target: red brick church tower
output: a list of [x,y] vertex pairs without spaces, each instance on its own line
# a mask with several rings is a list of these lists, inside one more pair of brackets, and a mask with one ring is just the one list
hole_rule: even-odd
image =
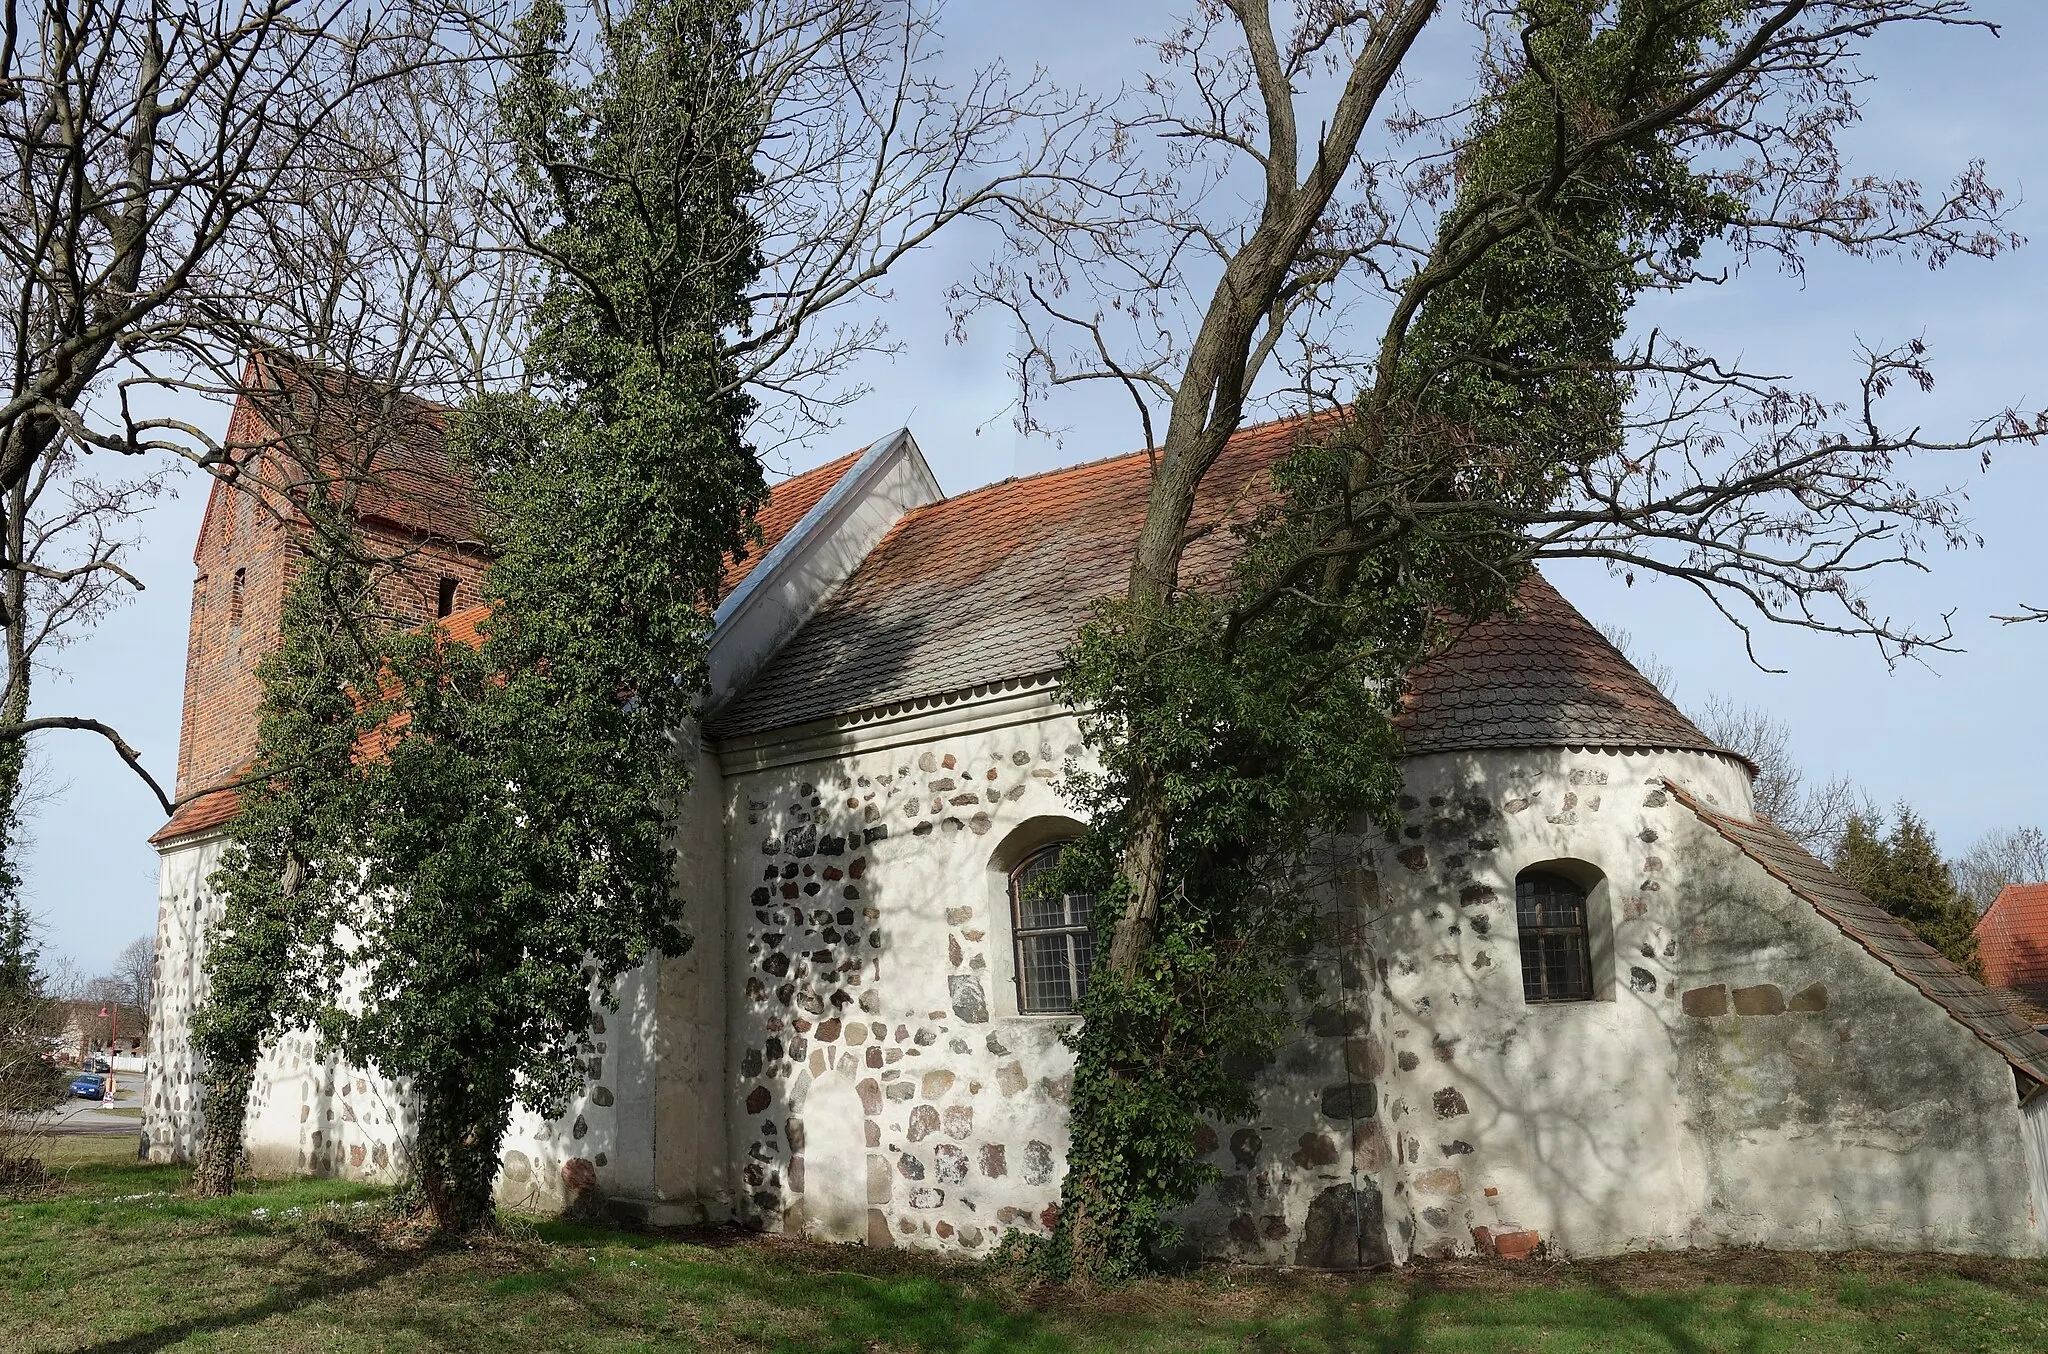
[[302,510],[309,473],[319,473],[352,492],[355,519],[375,553],[393,562],[379,585],[385,624],[416,625],[476,604],[485,561],[469,477],[452,464],[446,450],[445,408],[407,397],[368,397],[349,390],[313,389],[302,379],[287,377],[270,383],[277,396],[244,394],[232,412],[226,442],[239,467],[231,477],[216,478],[194,550],[195,565],[176,796],[197,794],[151,839],[158,843],[225,822],[236,811],[233,793],[202,793],[235,780],[253,759],[261,695],[256,666],[279,642],[281,608],[308,524]]

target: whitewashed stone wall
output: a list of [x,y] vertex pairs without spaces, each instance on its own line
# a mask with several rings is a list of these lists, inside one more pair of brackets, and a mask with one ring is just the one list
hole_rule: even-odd
[[736,1205],[743,1221],[825,1239],[928,1246],[983,1254],[1011,1228],[1043,1232],[1055,1221],[1073,1059],[1059,1040],[1066,1018],[1016,1014],[1004,872],[1027,848],[1073,829],[1054,784],[1066,759],[1083,755],[1073,720],[1058,718],[882,746],[752,771],[727,770],[732,903],[730,1128],[743,1183]]
[[[1540,1242],[1580,1255],[1691,1245],[2036,1252],[2013,1077],[2004,1059],[1663,791],[1667,778],[1735,817],[1750,813],[1746,776],[1727,761],[1700,755],[1550,750],[1422,757],[1406,767],[1405,823],[1377,845],[1384,911],[1366,933],[1385,983],[1381,1010],[1382,1118],[1397,1166],[1388,1194],[1395,1252],[1446,1255],[1496,1246],[1517,1254]],[[1591,883],[1596,1001],[1531,1007],[1522,1000],[1513,900],[1517,874],[1547,864]]]
[[[259,1062],[245,1126],[245,1155],[256,1175],[321,1175],[392,1184],[402,1177],[416,1110],[404,1087],[321,1050],[313,1033],[297,1029],[276,1040]],[[146,1086],[143,1129],[151,1161],[196,1164],[205,1132],[197,1063],[190,1041],[190,1019],[205,995],[204,963],[208,931],[219,919],[222,904],[207,882],[220,863],[226,839],[216,835],[173,845],[161,853],[157,977],[151,1023],[152,1060]],[[617,1077],[604,1076],[618,1031],[632,1035],[632,1013],[647,1002],[645,974],[635,974],[622,985],[621,1013],[600,1015],[586,1051],[590,1085],[559,1120],[516,1111],[507,1134],[497,1197],[511,1207],[557,1210],[585,1196],[602,1196],[619,1190]],[[644,1071],[627,1090],[631,1097],[646,1098]]]
[[[1751,812],[1746,772],[1719,756],[1555,750],[1422,757],[1409,763],[1399,825],[1333,843],[1307,869],[1325,894],[1324,943],[1302,960],[1311,979],[1299,1034],[1256,1074],[1263,1110],[1257,1123],[1213,1126],[1203,1142],[1220,1178],[1184,1216],[1192,1246],[1213,1259],[1342,1267],[1484,1251],[1600,1254],[1654,1247],[1719,1244],[2031,1252],[2038,1248],[2011,1074],[2001,1058],[1665,793],[1667,779],[1737,817]],[[983,1252],[1008,1228],[1042,1232],[1055,1220],[1072,1068],[1057,1018],[1016,1016],[1002,871],[1070,819],[1053,785],[1077,732],[1064,716],[868,749],[730,776],[734,1034],[730,1099],[745,1221],[819,1237]],[[1536,1007],[1523,1000],[1513,899],[1516,875],[1539,864],[1575,875],[1590,887],[1596,1000]]]
[[[1913,1248],[2025,1254],[2043,1249],[2011,1073],[2000,1057],[1675,801],[1667,781],[1736,816],[1750,812],[1746,774],[1715,756],[1558,750],[1434,755],[1409,762],[1400,823],[1331,843],[1305,866],[1324,899],[1323,943],[1307,955],[1300,1032],[1256,1075],[1263,1109],[1256,1123],[1212,1126],[1202,1145],[1220,1177],[1184,1215],[1191,1245],[1205,1256],[1264,1264],[1344,1267],[1484,1251],[1594,1254],[1686,1245]],[[1056,786],[1068,760],[1084,757],[1075,721],[1040,698],[821,736],[797,761],[770,745],[700,757],[698,787],[678,824],[680,879],[699,938],[693,953],[635,974],[587,1048],[590,1089],[561,1121],[519,1117],[508,1137],[501,1199],[547,1209],[584,1193],[643,1202],[655,1222],[724,1219],[825,1239],[986,1254],[1010,1229],[1041,1235],[1056,1222],[1072,1077],[1066,1018],[1018,1014],[1005,875],[1030,849],[1079,829]],[[394,1179],[410,1124],[407,1097],[293,1035],[266,1057],[250,1118],[250,1156],[259,1171]],[[198,991],[217,840],[165,853],[159,942],[162,962],[145,1128],[155,1160],[192,1160],[202,1128],[183,1029]],[[1516,875],[1538,865],[1573,874],[1590,886],[1596,1001],[1532,1007],[1523,1000],[1513,902]]]

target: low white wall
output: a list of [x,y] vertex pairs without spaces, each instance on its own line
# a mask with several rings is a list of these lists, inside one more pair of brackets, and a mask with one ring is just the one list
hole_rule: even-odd
[[[311,1031],[295,1030],[274,1041],[260,1060],[245,1122],[244,1149],[251,1170],[262,1175],[316,1174],[391,1183],[402,1177],[416,1110],[403,1086],[321,1050]],[[221,905],[207,881],[219,864],[226,840],[216,836],[172,845],[161,853],[157,977],[151,1022],[151,1050],[144,1103],[144,1131],[151,1161],[196,1163],[203,1143],[204,1123],[198,1060],[190,1045],[190,1020],[206,993],[204,969],[208,929],[219,920]],[[613,1041],[640,1037],[632,1015],[646,999],[645,973],[629,976],[621,986],[622,1014],[601,1014],[588,1049],[590,1084],[558,1120],[517,1111],[507,1132],[498,1195],[507,1205],[545,1210],[558,1207],[577,1189],[619,1194],[618,1104],[622,1097],[651,1103],[647,1057],[636,1059],[642,1080],[623,1084],[604,1076]]]

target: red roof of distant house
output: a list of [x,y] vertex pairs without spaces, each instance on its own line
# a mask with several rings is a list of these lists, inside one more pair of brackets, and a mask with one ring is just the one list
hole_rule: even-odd
[[1990,987],[2014,989],[2048,989],[2048,883],[2007,885],[1981,917],[1976,928],[1986,982]]
[[[837,481],[863,455],[863,449],[774,484],[755,519],[762,535],[759,545],[744,561],[728,562],[723,589],[729,593],[830,490]],[[239,810],[239,794],[231,788],[205,793],[179,806],[171,817],[149,840],[154,844],[214,828],[229,822]],[[455,613],[436,623],[455,641],[475,646],[481,643],[480,624],[490,613],[489,605],[479,605]]]

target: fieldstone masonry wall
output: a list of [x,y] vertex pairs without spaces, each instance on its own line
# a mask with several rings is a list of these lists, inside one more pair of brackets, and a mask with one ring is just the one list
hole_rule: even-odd
[[[1395,1253],[1412,1218],[1414,1254],[1441,1256],[1485,1249],[1520,1255],[1545,1244],[1576,1254],[1712,1244],[2027,1252],[2041,1247],[2031,1223],[2012,1076],[2002,1057],[1665,793],[1670,780],[1737,817],[1750,814],[1746,775],[1719,757],[1556,750],[1420,757],[1407,765],[1403,823],[1380,840],[1385,909],[1369,931],[1386,980],[1382,1113],[1397,1160]],[[1539,864],[1589,884],[1596,1000],[1531,1006],[1522,997],[1513,897],[1516,875]]]
[[753,1224],[825,1238],[984,1252],[1008,1229],[1046,1230],[1055,1222],[1072,1057],[1059,1040],[1064,1018],[1017,1015],[1007,983],[1008,918],[995,861],[1000,845],[1023,824],[1066,812],[1052,788],[1065,760],[1083,751],[1070,719],[924,744],[892,747],[728,778],[732,850],[727,871],[744,924],[735,928],[733,1142],[744,1145],[742,1217]]
[[[1705,1244],[2039,1252],[2019,1110],[2004,1060],[1698,819],[1665,790],[1673,781],[1736,816],[1750,812],[1744,771],[1712,755],[1554,749],[1427,756],[1410,761],[1397,824],[1363,825],[1304,864],[1324,899],[1321,943],[1307,955],[1300,1030],[1255,1076],[1263,1109],[1256,1123],[1210,1126],[1200,1143],[1219,1178],[1185,1214],[1190,1241],[1205,1257],[1341,1269],[1458,1254],[1601,1253]],[[727,909],[686,976],[724,1000],[691,1001],[703,1030],[654,1032],[632,985],[586,1049],[591,1089],[561,1121],[515,1121],[499,1187],[506,1201],[549,1208],[588,1194],[636,1194],[648,1179],[753,1226],[825,1239],[986,1254],[1011,1229],[1041,1235],[1056,1223],[1073,1079],[1066,1018],[1018,1014],[1004,872],[1032,847],[1076,830],[1056,787],[1068,762],[1085,756],[1074,720],[1062,714],[890,744],[881,737],[791,765],[700,771],[699,794],[723,796],[723,871],[697,866],[691,893],[721,877]],[[407,1098],[292,1035],[266,1059],[251,1117],[250,1155],[260,1169],[392,1179],[409,1129]],[[145,1128],[155,1160],[191,1159],[201,1128],[184,1028],[198,991],[217,839],[166,852],[155,1041]],[[1534,866],[1569,873],[1589,889],[1596,1000],[1545,1005],[1524,1001],[1513,900],[1517,875]],[[678,1116],[724,1116],[724,1148],[699,1124],[665,1126]],[[621,1130],[623,1108],[655,1116],[649,1135]],[[695,830],[716,836],[710,801]],[[703,1091],[660,1099],[654,1084]]]

